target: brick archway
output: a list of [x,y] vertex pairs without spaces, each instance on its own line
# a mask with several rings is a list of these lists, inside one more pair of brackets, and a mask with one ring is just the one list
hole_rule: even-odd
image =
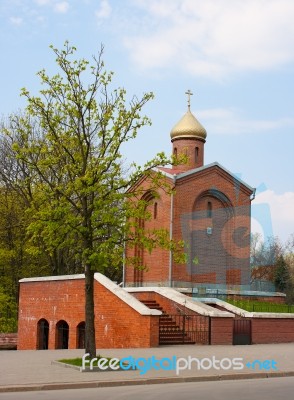
[[68,349],[69,337],[69,326],[67,322],[63,320],[60,320],[56,325],[56,341],[55,348],[58,349]]
[[77,325],[77,336],[76,334],[77,340],[77,348],[80,349],[84,349],[85,347],[85,322],[83,321]]
[[[234,218],[234,208],[229,198],[223,193],[215,189],[202,192],[196,199],[193,206],[190,237],[190,269],[192,282],[200,284],[217,284],[226,285],[228,282],[229,271],[233,268],[232,259],[229,257],[228,248],[231,244],[230,239],[230,233],[226,228],[228,221]],[[227,247],[223,246],[225,242]]]
[[37,349],[40,350],[46,350],[48,349],[49,335],[49,324],[47,320],[43,318],[39,320],[37,324]]

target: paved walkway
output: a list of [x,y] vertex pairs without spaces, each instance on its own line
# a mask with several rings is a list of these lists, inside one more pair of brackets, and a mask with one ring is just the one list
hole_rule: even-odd
[[[84,350],[0,351],[0,391],[37,390],[68,388],[126,385],[169,382],[179,382],[203,380],[262,378],[276,376],[294,376],[294,344],[287,344],[256,345],[250,346],[197,346],[193,345],[169,346],[161,346],[157,348],[139,349],[105,349],[96,351],[103,356],[121,358],[131,356],[135,358],[143,357],[148,358],[153,356],[157,359],[176,357],[188,359],[190,356],[201,360],[205,358],[219,360],[225,359],[241,358],[244,365],[243,370],[226,369],[198,369],[194,361],[191,365],[191,369],[183,370],[177,375],[175,370],[157,370],[153,369],[141,375],[139,370],[119,371],[80,372],[71,368],[66,368],[50,363],[59,359],[80,357],[84,354]],[[256,360],[271,360],[263,365],[268,369],[260,369],[260,364],[256,363],[254,369],[251,364]],[[222,366],[226,368],[230,365],[230,360],[224,360]],[[210,360],[203,360],[204,368],[209,364]],[[180,365],[184,365],[186,360],[182,360]],[[245,365],[250,362],[251,368]]]

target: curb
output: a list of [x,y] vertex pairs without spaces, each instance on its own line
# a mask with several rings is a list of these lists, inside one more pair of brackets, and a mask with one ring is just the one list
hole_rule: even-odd
[[89,382],[57,383],[46,383],[42,384],[2,386],[0,388],[0,393],[9,392],[36,391],[56,390],[73,389],[95,388],[104,387],[129,386],[154,384],[177,383],[197,382],[214,381],[240,380],[249,379],[261,379],[285,377],[294,377],[294,371],[288,371],[286,372],[256,373],[251,373],[220,375],[181,377],[159,378],[138,379],[124,380],[118,380]]

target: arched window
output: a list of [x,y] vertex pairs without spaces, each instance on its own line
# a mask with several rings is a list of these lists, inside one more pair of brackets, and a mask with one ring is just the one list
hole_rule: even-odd
[[48,349],[49,331],[49,324],[47,320],[45,319],[40,319],[37,324],[37,349],[40,350],[46,350]]
[[80,349],[84,349],[85,347],[85,321],[81,322],[77,325],[77,348]]
[[212,218],[212,203],[209,201],[207,204],[207,218]]
[[69,331],[69,326],[66,321],[62,320],[60,320],[56,325],[56,349],[68,349]]
[[177,157],[177,148],[175,147],[173,152],[175,157]]
[[196,147],[195,150],[195,162],[198,162],[199,152],[199,147]]
[[157,219],[158,207],[158,206],[157,202],[154,203],[154,207],[153,218],[156,219]]

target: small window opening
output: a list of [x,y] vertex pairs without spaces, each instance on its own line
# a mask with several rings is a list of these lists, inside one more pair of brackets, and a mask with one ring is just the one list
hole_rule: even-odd
[[156,218],[157,220],[158,206],[157,202],[156,201],[154,204],[154,216],[153,214],[155,220]]
[[195,150],[195,162],[198,162],[199,152],[199,147],[196,147]]
[[209,201],[207,204],[207,216],[208,218],[212,218],[212,203]]

